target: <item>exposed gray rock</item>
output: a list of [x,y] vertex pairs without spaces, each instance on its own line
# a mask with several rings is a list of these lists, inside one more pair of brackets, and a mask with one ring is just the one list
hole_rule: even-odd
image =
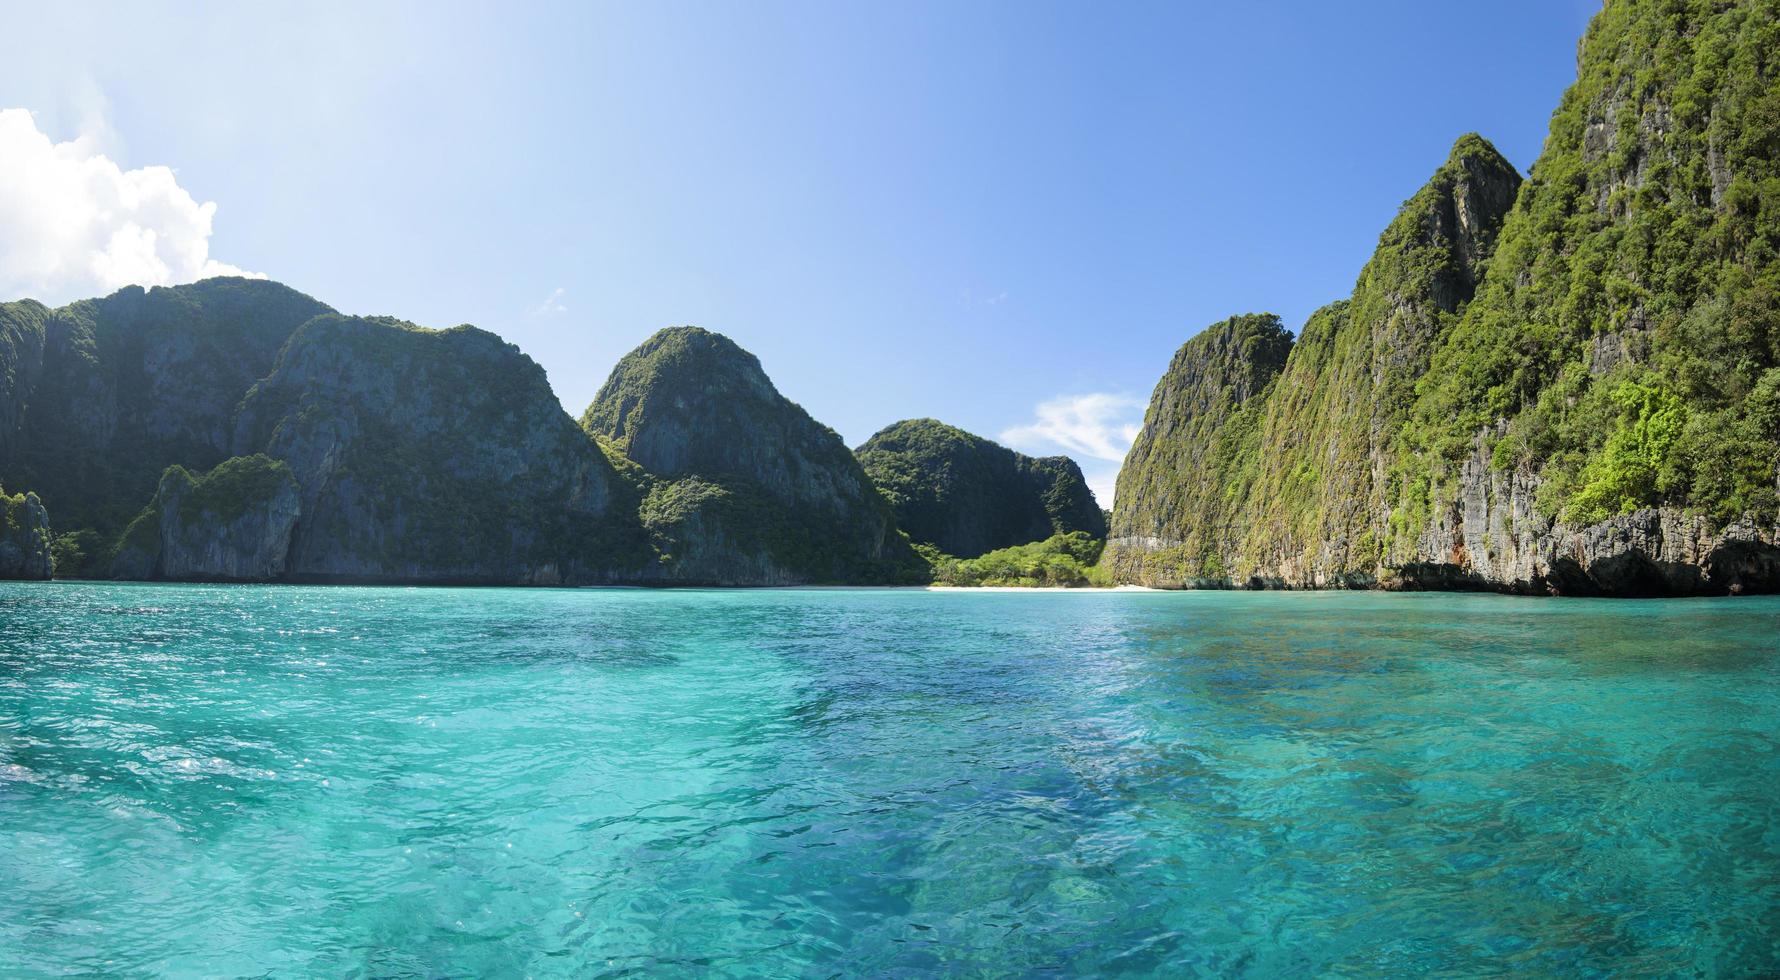
[[270,581],[284,577],[292,533],[300,512],[297,484],[286,465],[263,456],[230,460],[203,476],[194,476],[179,466],[168,468],[148,509],[132,525],[113,562],[112,573],[116,578],[186,581]]
[[1415,557],[1387,575],[1386,587],[1410,589],[1486,589],[1532,594],[1636,596],[1733,594],[1780,591],[1780,529],[1760,527],[1745,519],[1716,527],[1707,517],[1673,508],[1646,508],[1578,528],[1541,517],[1533,504],[1539,481],[1529,473],[1492,470],[1484,456],[1481,435],[1476,452],[1461,465],[1458,499],[1419,540]]
[[436,331],[389,319],[325,316],[312,319],[291,337],[270,375],[252,389],[239,410],[234,440],[238,453],[261,451],[290,465],[300,490],[301,505],[287,563],[287,576],[298,581],[376,581],[555,584],[624,578],[645,566],[643,537],[634,514],[613,505],[620,481],[597,445],[564,413],[537,363],[495,335],[468,326]]
[[51,535],[47,510],[34,492],[9,497],[0,491],[0,579],[46,580],[52,576]]

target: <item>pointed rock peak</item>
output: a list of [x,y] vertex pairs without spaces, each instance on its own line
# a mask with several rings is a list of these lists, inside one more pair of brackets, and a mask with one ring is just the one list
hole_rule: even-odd
[[624,445],[632,441],[638,429],[671,416],[688,420],[707,410],[721,416],[744,410],[793,406],[779,394],[762,368],[758,358],[721,334],[695,326],[677,326],[661,329],[621,359],[582,417],[583,428]]
[[1523,179],[1517,170],[1484,138],[1472,132],[1458,138],[1445,161],[1422,188],[1406,202],[1380,237],[1378,246],[1362,277],[1356,295],[1370,289],[1395,297],[1394,303],[1427,302],[1449,313],[1470,300],[1483,274],[1484,265],[1493,251],[1496,237],[1513,205]]
[[1476,132],[1461,135],[1454,143],[1445,164],[1447,168],[1473,169],[1478,167],[1515,172],[1514,168],[1491,142]]
[[1232,399],[1239,403],[1258,393],[1283,369],[1294,339],[1274,313],[1239,315],[1209,326],[1186,342],[1176,353],[1168,375],[1177,378],[1188,390],[1208,394],[1213,390],[1227,390]]
[[[1430,185],[1450,184],[1449,189],[1443,188],[1453,201],[1461,237],[1473,239],[1485,252],[1511,209],[1523,179],[1518,171],[1491,143],[1472,132],[1456,141],[1445,164]],[[1474,265],[1481,257],[1478,248],[1467,247],[1465,259]]]
[[723,334],[700,327],[687,325],[662,328],[636,348],[619,364],[621,369],[628,363],[631,370],[707,369],[716,368],[764,374],[758,358]]
[[694,327],[664,329],[621,359],[581,420],[584,430],[610,441],[631,460],[657,476],[746,476],[778,498],[836,504],[875,496],[856,460],[837,434],[777,391],[755,357],[720,334]]

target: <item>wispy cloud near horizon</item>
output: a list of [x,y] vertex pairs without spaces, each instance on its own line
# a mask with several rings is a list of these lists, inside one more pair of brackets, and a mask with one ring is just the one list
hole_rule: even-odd
[[1090,393],[1055,397],[1036,405],[1034,422],[1004,430],[1000,437],[1003,442],[1028,452],[1046,452],[1060,449],[1076,459],[1101,506],[1111,507],[1119,466],[1142,427],[1143,399],[1119,393]]
[[566,313],[568,309],[563,302],[566,291],[565,287],[557,287],[545,300],[530,311],[531,315],[535,317],[552,317]]
[[209,257],[215,202],[197,202],[179,183],[171,167],[155,166],[126,170],[96,149],[99,139],[92,134],[58,144],[40,129],[28,109],[0,109],[0,299],[34,298],[54,305],[87,296],[109,293],[127,285],[173,285],[221,275],[264,277]]

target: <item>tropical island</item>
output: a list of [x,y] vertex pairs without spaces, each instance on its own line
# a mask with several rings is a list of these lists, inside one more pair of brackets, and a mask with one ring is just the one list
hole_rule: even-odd
[[720,334],[694,327],[666,328],[623,358],[577,422],[564,412],[535,361],[493,334],[467,326],[435,331],[390,318],[348,316],[278,283],[222,277],[50,307],[28,300],[0,305],[0,568],[10,578],[554,585],[1044,584],[1216,588],[1480,589],[1532,594],[1646,596],[1780,591],[1780,89],[1772,83],[1773,24],[1751,5],[1609,3],[1579,45],[1578,78],[1554,114],[1543,153],[1524,179],[1481,135],[1465,135],[1387,225],[1353,289],[1293,332],[1272,314],[1237,314],[1190,337],[1166,368],[1122,472],[1109,520],[1068,458],[1031,458],[932,419],[895,422],[855,449],[777,390],[756,358]]

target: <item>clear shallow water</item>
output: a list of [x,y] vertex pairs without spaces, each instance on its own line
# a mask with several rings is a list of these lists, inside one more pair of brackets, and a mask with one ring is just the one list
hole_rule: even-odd
[[915,974],[935,971],[1257,975],[1360,973],[1726,974],[1780,971],[1780,600],[1620,602],[1436,595],[586,591],[56,585],[0,585],[0,975],[76,971],[294,975]]

